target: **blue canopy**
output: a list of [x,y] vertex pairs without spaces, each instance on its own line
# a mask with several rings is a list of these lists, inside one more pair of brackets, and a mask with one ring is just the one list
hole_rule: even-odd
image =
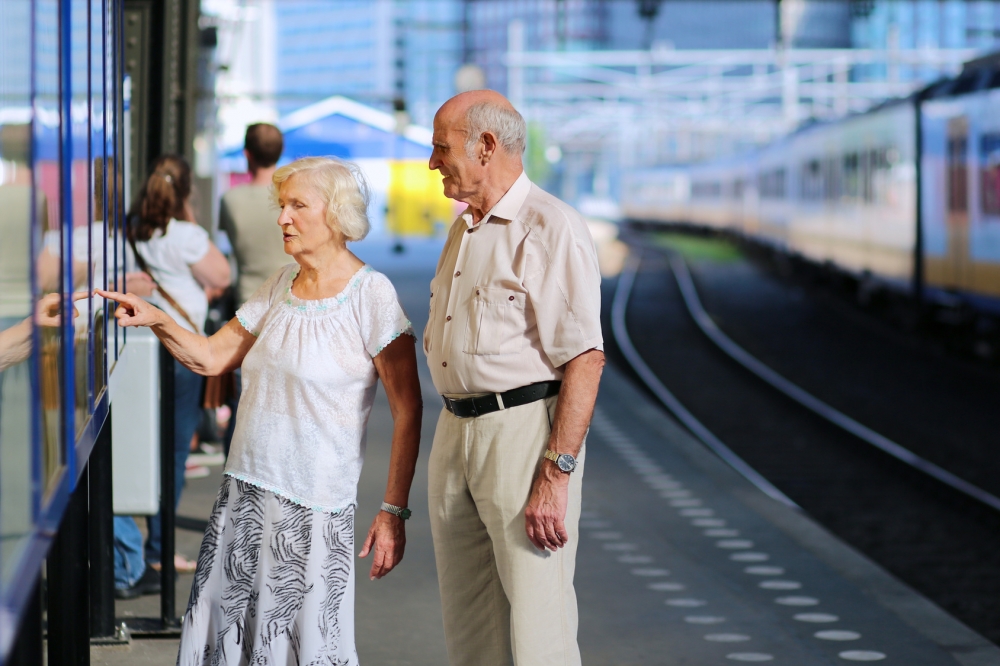
[[[284,149],[282,164],[305,156],[333,156],[348,159],[380,158],[385,159],[428,159],[431,153],[431,132],[425,128],[409,125],[401,134],[395,131],[396,120],[392,115],[339,96],[335,96],[289,114],[277,124],[284,134]],[[225,149],[220,157],[221,162],[229,162],[234,165],[243,163],[242,144]]]

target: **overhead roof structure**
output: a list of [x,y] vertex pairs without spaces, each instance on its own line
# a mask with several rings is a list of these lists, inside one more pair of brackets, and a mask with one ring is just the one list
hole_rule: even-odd
[[[888,99],[906,96],[936,79],[960,73],[964,62],[980,54],[973,49],[797,49],[679,50],[660,48],[643,51],[524,51],[523,25],[511,22],[506,59],[509,97],[528,119],[544,127],[549,141],[559,145],[564,153],[576,151],[619,155],[623,165],[702,159],[743,145],[764,143],[793,130],[803,121],[831,119],[866,110]],[[662,146],[669,143],[675,147],[674,155],[663,155]]]
[[[431,152],[431,130],[410,124],[397,128],[397,117],[341,96],[333,96],[288,114],[277,123],[284,136],[284,149],[281,164],[301,157],[321,155],[352,159],[428,159]],[[231,172],[244,171],[246,167],[242,143],[225,148],[219,160],[221,170]]]

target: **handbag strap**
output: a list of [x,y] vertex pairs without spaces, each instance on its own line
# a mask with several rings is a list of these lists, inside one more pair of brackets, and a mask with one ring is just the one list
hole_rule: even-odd
[[156,289],[172,308],[193,328],[196,333],[200,330],[189,315],[171,295],[162,287],[149,268],[147,263],[138,250],[134,239],[130,235],[128,239],[137,263],[138,267],[150,277]]

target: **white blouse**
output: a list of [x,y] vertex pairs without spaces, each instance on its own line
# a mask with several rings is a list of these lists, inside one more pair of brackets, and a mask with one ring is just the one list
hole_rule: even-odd
[[301,300],[292,294],[291,287],[299,266],[290,264],[268,279],[237,312],[238,321],[257,339],[242,363],[242,392],[226,474],[271,491],[313,510],[336,513],[356,503],[356,493],[364,458],[367,424],[374,400],[378,376],[372,359],[401,334],[415,335],[388,278],[365,264],[337,297],[318,300]]

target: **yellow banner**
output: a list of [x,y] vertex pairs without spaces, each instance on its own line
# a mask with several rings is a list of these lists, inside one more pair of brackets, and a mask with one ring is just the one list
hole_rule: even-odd
[[454,220],[455,214],[454,202],[444,196],[441,176],[439,172],[428,169],[427,160],[401,160],[390,162],[390,181],[387,198],[387,211],[386,218],[388,230],[393,234],[399,236],[417,236],[430,237],[446,230]]

